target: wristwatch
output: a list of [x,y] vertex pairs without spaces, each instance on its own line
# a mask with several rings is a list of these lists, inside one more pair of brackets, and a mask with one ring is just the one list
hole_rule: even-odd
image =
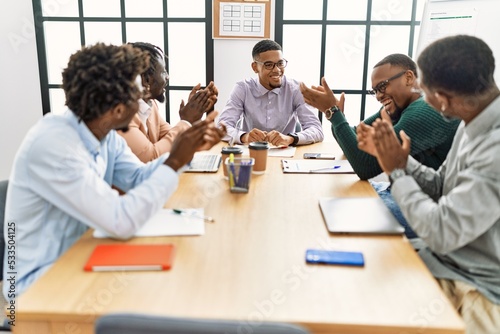
[[389,175],[389,179],[391,183],[391,184],[395,182],[395,180],[402,177],[406,175],[406,171],[403,169],[395,168]]
[[293,141],[291,145],[289,146],[296,146],[299,140],[299,138],[297,134],[295,133],[288,133],[287,135],[293,138]]
[[328,121],[329,120],[332,118],[333,114],[341,110],[340,109],[337,105],[335,105],[333,106],[325,111],[324,110],[325,117]]

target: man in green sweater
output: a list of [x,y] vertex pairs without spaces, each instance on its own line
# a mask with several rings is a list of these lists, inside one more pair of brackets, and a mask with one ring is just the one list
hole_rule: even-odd
[[[382,105],[380,111],[362,122],[367,125],[371,125],[376,119],[386,116],[390,119],[397,134],[402,130],[412,139],[410,155],[423,164],[436,170],[445,159],[452,143],[459,121],[450,121],[443,118],[429,105],[424,101],[415,87],[417,83],[417,74],[415,61],[403,54],[391,54],[375,65],[371,75],[372,87],[371,92]],[[350,126],[343,113],[344,101],[344,94],[337,99],[323,77],[321,86],[308,88],[302,82],[301,89],[305,102],[317,108],[325,114],[325,118],[331,122],[332,133],[358,176],[363,180],[375,177],[383,172],[375,157],[359,149],[356,132],[356,127]],[[407,224],[399,209],[388,192],[384,192],[383,188],[376,189],[395,216],[405,228],[406,235],[410,238],[417,237]]]

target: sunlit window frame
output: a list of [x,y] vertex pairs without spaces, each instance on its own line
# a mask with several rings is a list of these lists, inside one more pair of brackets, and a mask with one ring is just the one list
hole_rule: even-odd
[[[206,66],[206,82],[214,81],[214,45],[212,37],[212,0],[205,0],[205,16],[193,18],[174,18],[168,17],[167,6],[167,0],[162,0],[163,4],[163,13],[162,17],[147,18],[148,17],[127,17],[125,14],[125,0],[120,0],[120,5],[121,13],[120,17],[86,17],[82,15],[83,0],[78,0],[79,14],[77,17],[48,16],[43,16],[42,5],[42,0],[32,0],[34,17],[40,78],[41,85],[42,109],[43,114],[51,112],[50,97],[50,89],[62,89],[62,84],[49,84],[47,58],[45,40],[44,22],[78,22],[80,27],[80,39],[81,45],[86,45],[85,40],[85,22],[117,22],[121,23],[122,43],[127,42],[126,27],[127,22],[159,22],[163,23],[164,35],[164,45],[160,46],[164,49],[165,54],[169,54],[168,45],[169,33],[168,24],[172,22],[193,22],[205,24]],[[170,101],[170,92],[182,90],[190,91],[192,87],[188,86],[173,86],[169,85],[166,90],[167,101]],[[170,122],[170,104],[165,102],[165,119]],[[169,65],[167,61],[167,71],[169,71]]]
[[[319,85],[321,79],[325,74],[326,32],[328,26],[342,25],[345,26],[366,26],[366,32],[362,85],[359,89],[345,89],[342,87],[330,87],[336,95],[344,92],[347,94],[356,94],[361,96],[361,105],[359,113],[359,121],[365,120],[365,113],[366,99],[371,97],[367,93],[366,89],[371,71],[368,67],[370,44],[370,35],[372,26],[409,26],[410,30],[408,54],[412,58],[414,46],[418,41],[415,41],[415,27],[420,25],[420,21],[416,20],[417,4],[417,0],[412,0],[412,5],[411,18],[409,21],[399,20],[377,21],[371,20],[373,0],[367,0],[367,9],[366,20],[351,20],[347,21],[337,20],[327,20],[327,10],[328,0],[323,0],[322,20],[298,20],[300,19],[288,20],[284,20],[284,2],[287,0],[276,0],[275,40],[279,43],[286,49],[286,47],[283,43],[283,29],[284,25],[321,25],[322,29],[321,44],[321,50],[320,71],[317,75],[317,81]],[[323,115],[320,111],[318,114],[321,120]]]

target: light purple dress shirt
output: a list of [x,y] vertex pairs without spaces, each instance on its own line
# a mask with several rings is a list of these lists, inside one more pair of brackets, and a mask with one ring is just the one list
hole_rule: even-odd
[[[237,83],[231,94],[223,111],[218,119],[218,123],[224,123],[227,128],[227,134],[224,140],[229,141],[235,137],[235,143],[241,144],[240,137],[254,128],[269,132],[275,130],[286,135],[290,133],[297,133],[299,138],[298,145],[309,144],[322,141],[324,137],[321,124],[314,108],[305,103],[297,81],[283,76],[282,87],[269,90],[260,84],[258,78],[247,79]],[[296,123],[300,124],[302,131],[296,131]],[[241,125],[237,124],[243,114]]]

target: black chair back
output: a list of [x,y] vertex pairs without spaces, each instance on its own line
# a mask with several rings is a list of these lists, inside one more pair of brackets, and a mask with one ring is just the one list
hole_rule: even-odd
[[4,254],[5,250],[4,229],[5,211],[6,199],[8,184],[8,180],[2,180],[0,183],[0,221],[1,225],[0,232],[0,281],[4,280],[3,279],[3,272]]
[[307,330],[295,325],[285,323],[271,322],[264,322],[254,323],[247,321],[209,320],[168,317],[153,316],[137,314],[118,313],[101,316],[96,322],[95,327],[95,334],[141,334],[145,333],[152,334],[239,334],[243,333],[262,334],[310,334]]

